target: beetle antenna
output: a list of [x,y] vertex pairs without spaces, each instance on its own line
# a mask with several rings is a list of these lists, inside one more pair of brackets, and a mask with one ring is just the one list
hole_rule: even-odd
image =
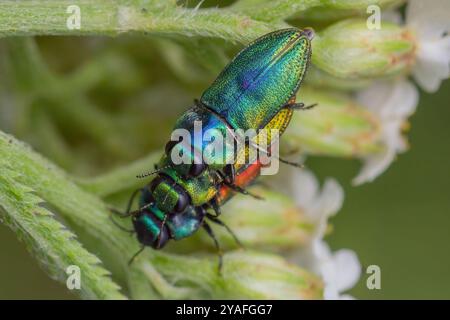
[[294,162],[289,161],[279,157],[277,157],[279,161],[288,165],[299,168],[303,169],[304,167],[304,165],[300,163]]
[[160,168],[154,171],[149,172],[142,174],[140,174],[136,175],[136,178],[141,178],[139,179],[144,178],[150,176],[154,174],[156,174],[165,169],[169,168],[171,166],[166,166],[161,168]]
[[136,178],[140,178],[140,179],[150,176],[159,172],[161,170],[154,170],[156,171],[149,172],[142,174],[140,174],[136,175]]

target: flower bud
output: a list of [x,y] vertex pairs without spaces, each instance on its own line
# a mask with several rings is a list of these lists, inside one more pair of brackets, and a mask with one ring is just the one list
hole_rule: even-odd
[[256,252],[248,250],[240,250],[227,253],[223,255],[223,264],[219,273],[218,262],[211,254],[203,258],[180,255],[170,255],[166,253],[152,253],[151,264],[142,259],[138,267],[145,275],[147,279],[164,298],[171,299],[187,298],[194,299],[321,299],[323,295],[323,285],[319,277],[295,265],[288,262],[283,258],[276,255]]
[[337,93],[327,93],[307,88],[302,88],[296,100],[308,105],[317,104],[313,109],[295,112],[289,126],[281,139],[281,153],[285,155],[300,152],[305,152],[310,154],[346,157],[359,157],[377,152],[380,148],[379,141],[379,119],[372,113],[363,107],[358,105],[346,95]]
[[221,276],[217,276],[211,284],[212,296],[227,299],[321,299],[323,295],[323,286],[318,277],[308,272],[293,264],[288,263],[285,259],[275,255],[258,253],[246,250],[238,252],[232,252],[224,256],[224,264]]
[[319,68],[337,77],[352,79],[363,79],[387,76],[407,72],[415,62],[415,40],[413,34],[408,30],[388,22],[382,22],[381,29],[369,29],[366,20],[360,19],[349,19],[334,24],[324,30],[314,39],[312,61]]
[[307,84],[312,86],[318,88],[332,89],[344,91],[351,91],[363,89],[369,87],[374,81],[370,79],[352,79],[340,78],[332,75],[318,68],[313,65],[311,65],[308,70],[307,76],[305,80]]
[[[312,221],[305,216],[305,212],[300,208],[296,207],[294,200],[287,196],[269,189],[257,186],[250,188],[250,192],[262,196],[263,200],[258,199],[248,196],[236,196],[236,201],[231,201],[225,204],[223,208],[223,214],[220,218],[236,235],[245,247],[258,248],[266,250],[274,249],[283,250],[296,248],[307,243],[312,234],[314,228]],[[217,226],[214,230],[219,237],[219,241],[226,246],[236,246],[236,243],[231,235],[224,228]],[[203,239],[209,243],[210,239]]]
[[310,0],[306,1],[292,0],[238,0],[230,8],[242,14],[243,13],[257,20],[268,21],[274,21],[281,20],[293,17],[299,17],[314,20],[332,20],[366,13],[368,6],[372,5],[376,5],[382,8],[391,8],[404,2],[404,0],[338,0]]
[[313,7],[303,12],[301,12],[296,16],[304,21],[319,22],[337,21],[336,20],[352,17],[366,15],[372,10],[368,10],[374,5],[381,9],[388,10],[397,7],[405,2],[405,0],[344,0],[337,1],[329,0],[327,1],[322,1],[321,5]]

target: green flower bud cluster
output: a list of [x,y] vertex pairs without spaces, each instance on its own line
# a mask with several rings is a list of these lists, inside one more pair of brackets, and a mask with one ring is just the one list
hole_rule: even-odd
[[382,121],[362,106],[358,104],[347,95],[343,93],[333,93],[307,88],[303,88],[297,99],[308,105],[317,103],[317,107],[307,111],[295,113],[289,127],[284,134],[281,145],[281,152],[287,155],[300,152],[315,155],[324,155],[342,157],[358,157],[380,151],[379,138],[379,129]]
[[415,39],[413,34],[408,30],[391,23],[383,22],[380,30],[369,30],[366,20],[358,19],[349,19],[337,23],[320,32],[313,43],[314,52],[313,63],[319,68],[337,77],[348,79],[365,79],[376,78],[404,73],[410,69],[415,62]]

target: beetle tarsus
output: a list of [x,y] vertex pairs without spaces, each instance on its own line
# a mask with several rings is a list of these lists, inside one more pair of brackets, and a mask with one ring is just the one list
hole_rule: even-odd
[[264,200],[264,198],[256,194],[252,193],[241,187],[235,184],[229,183],[226,181],[224,181],[224,184],[233,190],[242,194],[251,196],[252,197],[259,200]]
[[210,202],[210,205],[214,211],[215,215],[215,217],[219,217],[221,215],[221,211],[220,206],[218,202],[217,197],[213,198]]
[[315,103],[307,106],[303,103],[291,103],[293,104],[288,104],[287,107],[296,110],[308,110],[313,108],[319,104]]
[[166,214],[163,219],[157,239],[157,248],[160,248],[161,246],[162,231],[167,221],[168,215]]
[[239,247],[244,248],[246,248],[245,247],[234,232],[233,232],[231,228],[222,221],[215,216],[212,215],[208,213],[206,215],[212,222],[217,224],[225,228],[227,231],[233,238]]
[[285,164],[295,167],[302,169],[304,168],[304,165],[300,163],[294,162],[280,158],[278,158],[279,161]]
[[118,228],[123,231],[128,233],[133,234],[135,231],[131,229],[128,229],[119,224],[118,222],[114,220],[113,216],[114,215],[112,214],[123,215],[121,212],[115,209],[111,208],[110,210],[111,212],[109,216],[110,219],[113,224]]
[[235,182],[236,175],[236,171],[234,165],[232,164],[227,164],[224,169],[225,179],[227,179],[228,182],[232,184]]
[[130,266],[139,254],[142,253],[145,248],[144,244],[130,259],[128,262],[128,266]]
[[207,221],[203,221],[203,227],[209,236],[213,239],[215,246],[217,250],[219,260],[218,269],[219,274],[221,275],[223,263],[223,253],[220,246],[219,242],[216,237],[213,231],[208,223],[205,222]]

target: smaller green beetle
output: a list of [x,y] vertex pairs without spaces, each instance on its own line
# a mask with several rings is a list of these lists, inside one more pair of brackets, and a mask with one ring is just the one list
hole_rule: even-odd
[[220,177],[217,176],[214,171],[210,170],[203,171],[201,174],[194,178],[186,179],[170,167],[165,167],[168,165],[167,156],[163,156],[158,167],[166,168],[161,171],[155,179],[150,182],[150,191],[158,208],[163,211],[168,212],[183,212],[188,204],[199,206],[204,204],[211,200],[216,193],[217,187],[220,182]]

